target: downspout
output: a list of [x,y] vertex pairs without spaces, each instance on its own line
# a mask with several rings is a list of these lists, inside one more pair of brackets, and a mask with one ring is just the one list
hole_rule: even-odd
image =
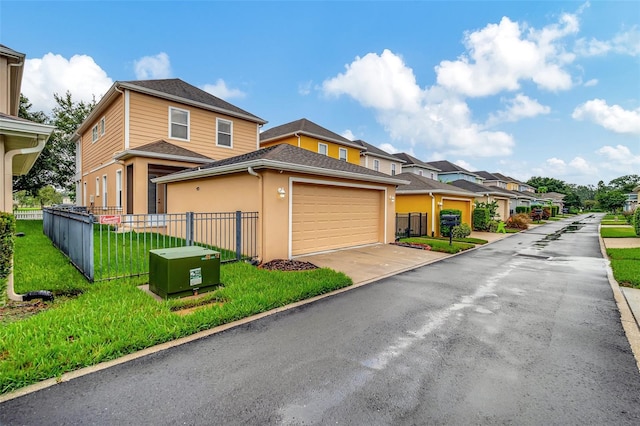
[[[5,205],[6,203],[7,197],[12,197],[12,188],[13,190],[12,181],[12,169],[13,159],[16,155],[37,153],[42,151],[48,138],[40,135],[38,137],[38,144],[34,147],[17,149],[9,151],[4,155],[5,179]],[[23,294],[16,294],[14,290],[13,267],[13,256],[10,262],[10,270],[7,279],[7,294],[9,299],[15,301],[23,301]]]
[[432,192],[429,192],[430,197],[431,195],[432,201],[432,222],[431,226],[432,232],[432,236],[436,235],[435,234],[435,212],[436,214],[435,205],[435,197]]
[[295,132],[294,135],[295,136],[297,137],[297,145],[300,149],[301,145],[299,132]]
[[259,180],[259,186],[258,188],[259,192],[258,196],[260,201],[260,206],[258,214],[258,222],[260,238],[258,252],[259,257],[258,261],[261,262],[263,257],[263,247],[265,239],[265,232],[263,216],[264,216],[264,205],[263,188],[264,182],[261,175],[254,171],[254,170],[250,165],[247,169],[247,172],[251,175],[257,177]]

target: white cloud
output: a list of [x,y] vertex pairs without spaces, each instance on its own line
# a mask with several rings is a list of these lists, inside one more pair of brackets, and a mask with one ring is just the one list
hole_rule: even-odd
[[584,83],[585,88],[586,87],[592,87],[597,85],[599,81],[597,80],[599,79],[591,79]]
[[568,177],[571,182],[580,181],[591,181],[594,175],[598,175],[598,168],[594,165],[590,163],[583,157],[578,156],[567,162],[564,160],[554,157],[547,159],[542,165],[533,168],[533,174],[537,176],[550,176],[564,180]]
[[298,88],[298,93],[301,95],[305,96],[310,94],[311,92],[312,87],[313,83],[312,81],[308,81],[303,83],[299,83]]
[[401,152],[400,151],[400,150],[393,145],[389,143],[384,143],[377,146],[382,150],[392,154]]
[[609,106],[605,100],[599,99],[593,99],[582,104],[575,108],[572,114],[572,118],[579,120],[589,120],[609,130],[620,133],[640,134],[640,107],[633,110],[626,110],[618,105]]
[[543,114],[549,114],[551,110],[550,107],[542,105],[536,100],[530,98],[524,94],[520,93],[513,98],[506,101],[507,109],[490,115],[487,125],[489,126],[504,122],[515,122],[523,118],[531,118]]
[[146,56],[134,61],[134,69],[136,78],[144,80],[149,79],[162,79],[171,77],[171,69],[169,57],[166,53],[162,52],[154,56]]
[[450,154],[484,156],[510,155],[514,143],[511,135],[501,132],[488,131],[478,124],[471,121],[471,113],[467,104],[456,96],[437,86],[423,90],[417,84],[413,70],[405,65],[401,57],[388,50],[384,50],[381,56],[371,52],[363,57],[358,57],[350,64],[346,66],[346,72],[324,81],[322,87],[325,94],[331,96],[348,95],[364,106],[375,110],[377,119],[394,140],[401,140],[413,144],[422,144],[431,149],[443,149]]
[[563,67],[574,60],[574,55],[565,52],[560,42],[564,37],[576,33],[579,27],[576,15],[564,14],[558,23],[536,30],[512,21],[504,16],[499,24],[490,24],[478,31],[467,33],[464,41],[467,52],[454,61],[443,60],[436,68],[438,84],[455,92],[468,96],[477,97],[497,94],[502,91],[514,91],[520,89],[521,80],[534,82],[540,88],[551,91],[566,90],[572,86],[571,76]]
[[636,165],[640,166],[640,155],[633,154],[629,148],[623,145],[618,145],[614,147],[610,146],[604,146],[595,152],[605,157],[609,160],[614,162],[619,165]]
[[472,165],[464,160],[460,159],[457,160],[453,162],[453,163],[460,167],[461,167],[469,171],[472,171],[478,169]]
[[341,136],[351,141],[356,140],[356,138],[352,131],[349,129],[348,129],[341,133]]
[[229,88],[226,84],[223,79],[218,79],[215,84],[206,84],[201,87],[205,91],[213,95],[226,100],[233,98],[244,98],[246,95],[242,90]]
[[611,53],[615,53],[625,55],[636,56],[640,55],[640,30],[635,26],[627,31],[618,33],[610,40],[604,41],[593,38],[590,40],[583,38],[576,40],[575,52],[582,56],[602,56]]
[[72,100],[77,101],[91,102],[94,98],[98,101],[114,82],[100,66],[96,64],[92,57],[85,55],[75,55],[68,59],[54,53],[47,53],[42,58],[26,59],[22,83],[22,92],[33,105],[32,111],[44,111],[48,115],[56,104],[52,94],[56,93],[62,95],[69,91],[72,95]]

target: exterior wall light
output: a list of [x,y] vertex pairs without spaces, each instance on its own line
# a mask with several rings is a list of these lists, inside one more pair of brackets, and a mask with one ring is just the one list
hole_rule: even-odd
[[393,195],[389,197],[390,201],[393,203],[395,200],[395,195],[394,197]]
[[277,189],[278,194],[280,198],[285,198],[286,194],[286,192],[284,188],[281,187]]

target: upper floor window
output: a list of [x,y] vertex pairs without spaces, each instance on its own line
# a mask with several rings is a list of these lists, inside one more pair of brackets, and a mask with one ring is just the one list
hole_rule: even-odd
[[318,153],[324,155],[328,155],[328,145],[323,143],[318,142]]
[[217,118],[216,121],[217,134],[216,139],[216,145],[231,148],[232,146],[232,135],[233,123],[230,121]]
[[375,171],[379,171],[380,165],[380,164],[379,160],[375,159],[373,161],[373,168]]
[[347,149],[343,148],[339,148],[339,160],[346,161],[347,161]]
[[396,165],[395,163],[391,163],[391,175],[394,176],[396,175]]
[[169,107],[169,111],[170,131],[169,137],[175,139],[189,140],[189,111],[171,107]]
[[106,130],[106,120],[104,116],[100,121],[99,124],[99,132],[100,136],[104,135]]
[[92,142],[96,142],[97,141],[99,136],[98,129],[98,125],[95,125],[92,129]]
[[423,171],[422,170],[418,170],[418,174],[419,176],[423,176]]

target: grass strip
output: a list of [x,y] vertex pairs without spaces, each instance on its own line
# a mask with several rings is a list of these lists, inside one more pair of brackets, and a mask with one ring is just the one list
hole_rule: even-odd
[[448,241],[437,239],[417,237],[411,238],[406,238],[398,240],[403,243],[409,243],[426,244],[430,246],[432,251],[442,252],[447,253],[453,254],[476,247],[474,244],[458,242],[454,242],[450,246]]
[[607,254],[610,259],[614,277],[620,285],[640,288],[640,248],[626,248],[622,249],[606,249]]
[[600,227],[600,233],[603,238],[618,238],[637,237],[632,227]]

